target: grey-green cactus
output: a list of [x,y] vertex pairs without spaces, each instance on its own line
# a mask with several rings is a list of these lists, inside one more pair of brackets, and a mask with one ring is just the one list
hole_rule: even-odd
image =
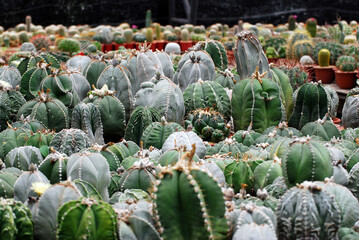
[[107,66],[106,62],[102,61],[104,60],[102,59],[98,60],[95,60],[89,63],[86,66],[83,71],[83,74],[89,82],[90,86],[98,84],[97,83],[98,79],[100,75]]
[[51,184],[53,184],[61,182],[66,180],[67,179],[66,170],[66,165],[68,160],[68,156],[66,154],[58,152],[52,149],[52,153],[49,154],[40,164],[38,168],[49,180]]
[[14,90],[19,83],[20,83],[21,79],[21,75],[17,68],[15,67],[7,66],[4,66],[0,67],[0,81],[5,82],[11,85],[11,86]]
[[233,74],[229,69],[225,69],[224,71],[218,71],[214,79],[215,82],[219,83],[222,87],[230,89],[233,89],[236,83],[239,82],[239,77],[237,74]]
[[24,147],[20,147],[12,149],[6,156],[4,160],[5,165],[8,167],[15,167],[21,170],[25,171],[29,169],[30,164],[34,164],[39,165],[43,160],[43,158],[39,149],[35,147],[31,146],[22,146]]
[[41,91],[40,84],[44,78],[48,76],[50,73],[50,65],[43,62],[38,62],[36,66],[28,69],[22,76],[21,78],[20,85],[20,92],[24,95],[27,100],[29,100],[33,99],[38,96],[38,91]]
[[87,97],[87,93],[91,90],[90,84],[88,82],[86,78],[81,72],[74,70],[68,70],[66,73],[71,80],[72,80],[73,90],[75,92],[76,92],[80,101]]
[[317,136],[321,137],[324,141],[330,141],[333,137],[338,138],[340,138],[340,133],[338,129],[331,120],[327,120],[327,116],[326,116],[322,119],[318,119],[318,120],[314,122],[310,122],[303,126],[301,130],[304,136]]
[[55,135],[50,144],[50,148],[51,147],[58,152],[66,154],[67,156],[71,156],[72,154],[80,152],[83,149],[87,148],[91,146],[91,142],[89,138],[86,133],[79,129],[76,129],[73,128],[69,129],[64,129]]
[[254,175],[254,190],[256,193],[258,189],[261,189],[273,183],[276,178],[282,176],[282,171],[281,162],[277,160],[274,160],[270,161],[266,161],[262,163],[256,167],[253,173]]

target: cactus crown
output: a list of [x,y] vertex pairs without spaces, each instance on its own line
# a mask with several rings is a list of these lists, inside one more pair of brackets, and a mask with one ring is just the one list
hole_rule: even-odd
[[357,63],[354,57],[350,56],[343,56],[339,57],[336,63],[337,68],[342,71],[348,72],[355,71],[355,70],[357,67]]

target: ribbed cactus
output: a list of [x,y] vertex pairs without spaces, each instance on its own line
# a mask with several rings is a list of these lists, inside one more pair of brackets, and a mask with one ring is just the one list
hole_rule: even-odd
[[313,50],[313,45],[311,40],[308,40],[307,39],[303,40],[297,41],[293,44],[291,52],[293,54],[290,56],[287,55],[287,57],[298,60],[300,60],[302,56],[307,55],[311,55],[311,54]]
[[56,184],[48,188],[41,196],[38,203],[33,211],[34,231],[34,237],[37,239],[43,239],[56,240],[56,235],[57,219],[58,209],[62,206],[67,202],[80,198],[81,194],[72,181],[67,181],[62,183]]
[[98,145],[94,145],[90,148],[88,148],[85,150],[83,151],[87,151],[93,153],[99,153],[103,156],[104,156],[107,161],[108,162],[110,171],[117,171],[118,168],[120,168],[121,161],[120,160],[116,154],[112,151],[107,148],[115,144],[111,142],[102,146]]
[[247,161],[241,159],[239,160],[231,163],[226,166],[224,170],[225,179],[227,184],[234,189],[234,191],[238,193],[242,188],[248,190],[246,191],[251,192],[253,187],[254,181],[254,177],[253,172],[250,166]]
[[0,131],[4,130],[7,126],[7,122],[8,123],[10,124],[16,120],[16,115],[18,111],[23,104],[25,104],[26,101],[19,91],[13,91],[11,87],[3,87],[0,83]]
[[83,130],[88,136],[92,144],[96,143],[101,145],[104,144],[103,133],[103,127],[101,118],[101,114],[98,108],[94,104],[90,103],[81,103],[73,109],[72,115],[71,128],[77,128]]
[[50,65],[43,62],[38,62],[36,67],[33,67],[27,70],[22,76],[20,84],[20,92],[24,95],[27,100],[29,100],[33,99],[38,96],[38,91],[40,91],[40,84],[44,78],[48,76],[50,73]]
[[16,239],[27,240],[33,240],[33,228],[32,216],[30,210],[23,204],[21,202],[15,201],[12,199],[6,199],[0,198],[0,217],[1,215],[0,224],[0,233],[1,239],[16,240]]
[[48,53],[43,52],[41,53],[21,56],[25,58],[23,58],[17,67],[21,75],[21,76],[28,70],[33,67],[35,67],[41,62],[48,64],[51,64],[51,67],[54,68],[58,69],[61,67],[59,61],[52,55]]
[[104,27],[102,30],[101,35],[102,43],[107,44],[111,44],[113,41],[113,35],[111,31],[111,28],[109,27]]
[[342,123],[345,128],[354,128],[359,127],[359,115],[357,111],[357,110],[359,107],[359,95],[355,94],[357,93],[352,94],[351,95],[349,91],[349,94],[346,99],[342,110]]
[[188,86],[188,88],[184,91],[183,96],[185,104],[186,112],[188,115],[192,111],[201,108],[208,108],[206,107],[212,108],[216,111],[223,115],[224,118],[228,120],[230,117],[231,106],[230,105],[230,100],[226,92],[223,87],[219,84],[213,81],[205,81],[199,80],[199,81]]
[[4,160],[6,167],[15,167],[19,169],[24,171],[28,170],[30,165],[33,164],[39,165],[43,160],[43,158],[39,149],[35,147],[31,146],[22,146],[24,147],[20,147],[12,149],[6,156]]
[[277,125],[279,126],[274,126],[267,128],[264,132],[263,130],[263,134],[268,134],[273,131],[275,130],[277,132],[275,133],[277,136],[286,137],[291,137],[296,136],[301,137],[303,134],[298,130],[294,128],[288,126],[287,122],[281,122]]
[[31,32],[32,19],[30,15],[26,16],[25,20],[26,24],[26,32]]
[[277,240],[277,238],[274,230],[268,225],[264,224],[248,223],[249,224],[244,224],[237,228],[233,237],[233,239],[240,240],[254,239],[259,240]]
[[331,120],[327,120],[327,116],[326,116],[322,119],[318,119],[318,120],[314,122],[310,122],[303,126],[301,130],[304,136],[318,136],[324,140],[325,141],[330,141],[333,137],[338,138],[340,138],[340,133],[338,129]]
[[44,93],[43,91],[38,93],[39,97],[36,99],[29,101],[22,106],[19,110],[17,115],[18,119],[23,115],[25,117],[29,116],[36,119],[44,124],[47,128],[52,129],[58,132],[65,128],[69,127],[69,121],[68,110],[64,104],[60,100],[51,98],[50,99],[49,92]]
[[170,79],[172,79],[174,74],[174,70],[172,60],[170,56],[164,51],[158,51],[158,49],[155,53],[159,60],[160,60],[162,68],[164,75]]
[[347,187],[354,195],[358,200],[359,196],[359,165],[357,162],[351,169],[349,173],[349,182],[347,186]]
[[[14,196],[14,185],[18,177],[18,175],[14,173],[4,171],[0,171],[0,197],[5,198],[13,198]],[[3,165],[2,161],[0,161],[0,165]],[[0,167],[1,169],[2,167],[2,166]]]
[[68,177],[71,177],[71,179],[79,179],[87,181],[95,187],[101,195],[104,201],[108,201],[109,197],[107,188],[110,183],[110,175],[109,166],[106,160],[102,155],[97,153],[84,152],[82,153],[77,153],[70,156],[67,163],[66,172]]
[[107,85],[108,89],[114,92],[114,96],[118,98],[124,106],[126,111],[126,119],[129,118],[132,111],[133,104],[133,100],[131,88],[130,72],[124,67],[120,65],[118,61],[114,59],[111,64],[106,67],[102,72],[99,77],[96,86],[99,90],[105,85]]
[[343,45],[340,44],[335,42],[320,42],[316,44],[313,50],[312,56],[313,56],[316,62],[319,62],[319,54],[320,50],[325,49],[329,50],[330,54],[330,64],[328,65],[335,65],[337,60],[340,56],[345,55],[345,50],[343,46]]
[[[189,151],[186,150],[185,147],[181,147],[174,149],[170,149],[164,152],[161,156],[157,161],[157,163],[161,165],[163,167],[170,166],[174,166],[180,160],[182,156],[189,152]],[[195,162],[198,162],[199,160],[198,156],[195,153],[192,160]]]
[[232,116],[234,120],[234,127],[236,131],[247,129],[250,124],[252,124],[252,129],[258,132],[262,132],[270,126],[276,125],[282,120],[282,105],[279,88],[275,82],[267,78],[263,78],[263,74],[259,74],[258,69],[252,78],[243,79],[237,84],[233,90],[231,103],[232,107]]
[[59,42],[57,46],[58,50],[63,51],[61,52],[66,52],[70,54],[72,54],[80,51],[80,42],[78,40],[70,38],[64,38]]
[[142,47],[141,45],[140,51],[137,55],[137,74],[141,82],[146,81],[151,81],[153,77],[155,77],[157,73],[164,75],[161,62],[155,53],[152,52],[146,44],[145,43]]
[[77,71],[82,72],[89,63],[90,65],[91,59],[91,58],[87,56],[77,55],[72,57],[66,62],[66,67],[71,71]]
[[289,126],[296,128],[299,130],[306,124],[309,122],[315,121],[324,117],[329,111],[329,105],[328,96],[323,86],[319,83],[311,83],[313,82],[305,84],[297,90],[296,96],[294,100],[294,110],[292,115],[289,120]]
[[[59,209],[57,219],[57,227],[56,238],[59,239],[78,240],[82,239],[107,240],[118,240],[118,226],[116,214],[111,205],[105,202],[87,198],[81,198],[78,200],[70,201],[66,203]],[[100,223],[107,223],[105,224],[98,224]]]
[[172,122],[168,123],[164,117],[161,117],[161,122],[157,122],[151,123],[148,127],[147,126],[143,132],[141,139],[144,148],[148,148],[152,146],[158,149],[162,148],[163,144],[168,137],[170,135],[174,132],[184,130],[182,126],[177,123]]
[[156,122],[160,120],[160,116],[156,109],[142,106],[139,106],[135,108],[135,109],[132,113],[126,128],[125,139],[128,140],[134,141],[136,144],[140,144],[141,137],[143,133],[143,132],[151,123]]
[[331,177],[333,172],[333,168],[329,152],[323,144],[312,140],[308,137],[303,137],[301,138],[295,138],[289,145],[289,149],[283,154],[282,159],[282,168],[283,174],[285,181],[288,186],[293,186],[304,181],[323,181],[326,177]]
[[160,179],[154,188],[154,198],[155,202],[154,217],[160,228],[160,232],[164,239],[211,239],[215,238],[220,239],[224,238],[228,228],[224,217],[225,211],[224,197],[222,192],[216,181],[205,172],[198,169],[192,165],[191,161],[195,151],[195,146],[191,152],[185,155],[174,167],[160,173]]
[[83,74],[89,82],[90,86],[98,84],[97,83],[98,79],[100,75],[107,66],[106,62],[101,59],[100,60],[96,60],[92,61],[86,65],[86,66],[83,70]]
[[288,18],[288,30],[293,31],[296,29],[296,20],[297,16],[295,15],[290,15]]
[[252,74],[255,73],[257,67],[258,67],[258,71],[262,73],[267,71],[268,73],[267,77],[271,79],[271,74],[269,71],[269,66],[268,61],[264,53],[260,40],[254,35],[250,32],[246,30],[236,34],[236,36],[238,39],[236,43],[236,51],[235,49],[234,54],[236,61],[236,65],[238,74],[241,80],[242,79],[248,78],[252,77]]
[[7,66],[4,66],[0,67],[0,81],[5,82],[11,85],[11,86],[14,90],[19,83],[20,83],[21,79],[21,75],[17,68],[15,67]]
[[325,67],[329,66],[330,62],[330,51],[327,49],[321,49],[318,54],[318,60],[319,66],[324,67]]
[[197,43],[197,45],[193,47],[195,48],[199,48],[206,51],[211,57],[215,65],[215,67],[221,70],[225,70],[227,68],[228,60],[227,56],[226,51],[223,45],[218,41],[210,39],[207,38],[205,41]]
[[73,89],[74,94],[76,92],[80,101],[82,101],[85,97],[86,99],[87,94],[91,89],[90,85],[87,80],[85,76],[80,72],[76,70],[68,70],[66,73],[72,81]]
[[235,74],[234,74],[228,69],[227,69],[223,71],[219,71],[214,79],[215,82],[219,83],[222,87],[230,89],[233,89],[235,85],[239,80],[239,76]]
[[254,175],[254,190],[256,193],[258,189],[262,189],[268,185],[272,184],[277,177],[281,177],[282,175],[282,171],[281,162],[276,160],[271,160],[273,161],[266,161],[258,165],[255,169],[253,173]]
[[31,130],[27,129],[28,128],[20,127],[16,128],[11,126],[1,132],[0,133],[0,143],[1,141],[0,148],[0,159],[4,159],[7,154],[13,149],[19,147],[24,146],[27,140],[27,138],[31,136]]
[[357,62],[354,57],[350,56],[342,56],[338,58],[336,62],[336,65],[339,70],[346,72],[351,72],[356,70],[357,68]]
[[99,110],[101,114],[101,118],[102,122],[104,135],[105,139],[113,139],[118,140],[124,136],[125,130],[125,124],[126,124],[125,120],[126,116],[125,109],[123,105],[114,95],[113,91],[108,90],[106,85],[101,89],[95,89],[89,92],[87,98],[82,102],[87,103],[93,103]]
[[225,140],[218,143],[208,149],[207,150],[206,155],[213,155],[217,154],[222,155],[222,154],[229,155],[234,157],[238,157],[243,155],[243,153],[249,150],[249,148],[241,143],[239,143],[234,139],[236,138],[226,138]]
[[338,205],[330,194],[312,182],[305,182],[288,190],[279,201],[277,209],[277,231],[279,239],[318,239],[322,240],[327,239],[338,239],[338,232],[341,220],[340,210]]
[[135,98],[135,106],[146,106],[151,107],[157,110],[161,117],[164,116],[167,121],[181,123],[183,119],[185,113],[185,109],[183,97],[182,93],[179,87],[166,77],[162,77],[159,75],[156,76],[155,83],[149,82],[145,82],[141,84],[141,89],[136,93]]
[[67,179],[66,170],[66,165],[68,160],[68,156],[65,154],[56,151],[52,149],[52,153],[51,153],[40,163],[38,168],[49,180],[51,184],[60,183],[58,182],[64,181]]
[[69,128],[71,129],[64,129],[55,135],[50,144],[50,148],[51,147],[55,150],[61,153],[63,153],[69,156],[91,146],[91,142],[89,138],[85,132],[79,129]]
[[132,156],[140,150],[140,147],[135,143],[131,141],[122,141],[121,143],[109,144],[108,145],[107,149],[115,154],[121,163],[126,157]]
[[261,134],[252,130],[252,125],[251,123],[247,130],[240,130],[235,133],[232,138],[234,138],[237,142],[249,147],[250,146],[254,144],[256,139],[261,136]]
[[280,66],[279,69],[281,70],[289,77],[290,83],[294,91],[301,86],[307,82],[307,75],[303,70],[298,67],[292,67]]
[[27,140],[25,145],[28,146],[33,146],[39,148],[42,155],[45,157],[48,155],[49,150],[49,146],[51,141],[55,134],[55,132],[53,131],[44,130],[40,130],[36,132],[31,134],[31,135]]

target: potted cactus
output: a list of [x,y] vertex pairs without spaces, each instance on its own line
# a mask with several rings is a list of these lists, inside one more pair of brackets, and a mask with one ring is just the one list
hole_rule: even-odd
[[333,71],[334,66],[329,65],[330,59],[330,51],[327,49],[321,49],[318,54],[318,60],[319,66],[314,66],[315,75],[318,82],[320,79],[322,82],[323,83],[332,83],[334,80],[334,69]]
[[337,70],[335,72],[335,77],[336,83],[340,88],[345,89],[350,89],[356,86],[356,78],[357,70],[356,72],[357,64],[357,63],[354,57],[350,56],[343,56],[339,57],[336,63]]
[[183,52],[187,50],[188,50],[188,48],[192,47],[192,41],[190,41],[189,37],[189,33],[188,29],[183,29],[181,32],[181,40],[179,44],[180,44],[181,50]]
[[153,24],[155,25],[155,39],[157,39],[153,42],[156,44],[156,48],[161,51],[162,50],[165,48],[165,42],[162,38],[161,33],[161,25],[158,23]]
[[146,38],[146,42],[150,44],[151,47],[150,47],[152,51],[155,51],[156,49],[156,42],[154,42],[154,38],[153,34],[154,36],[153,30],[150,26],[149,28],[147,28],[145,32]]
[[133,30],[129,28],[124,30],[123,34],[125,38],[125,47],[129,49],[132,49],[134,47],[133,36]]

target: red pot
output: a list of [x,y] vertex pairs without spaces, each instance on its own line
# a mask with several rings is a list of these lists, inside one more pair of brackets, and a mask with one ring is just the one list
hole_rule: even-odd
[[104,52],[105,52],[105,45],[103,44],[101,44],[101,51]]
[[357,72],[353,71],[354,72],[345,72],[338,70],[336,71],[335,72],[335,81],[338,86],[343,89],[350,89],[355,87],[356,85],[356,76]]
[[157,46],[156,42],[152,42],[147,44],[151,44],[151,50],[154,51],[156,50],[156,46]]
[[140,42],[135,42],[135,46],[136,50],[139,50],[140,45],[144,44]]
[[334,80],[334,66],[330,66],[326,67],[315,66],[314,69],[315,74],[317,82],[318,81],[322,80],[322,83],[327,84],[332,83]]
[[112,44],[104,44],[104,52],[114,51],[113,50],[114,48],[114,44],[110,43]]
[[180,41],[179,45],[180,45],[182,53],[183,52],[184,52],[188,50],[188,48],[192,47],[192,41]]
[[133,49],[134,47],[134,42],[130,42],[132,43],[126,43],[124,44],[125,48],[129,49]]
[[161,40],[162,41],[156,41],[156,48],[160,51],[164,50],[165,46],[165,41]]
[[268,63],[271,63],[276,64],[278,62],[279,58],[278,57],[274,57],[272,58],[268,58]]

